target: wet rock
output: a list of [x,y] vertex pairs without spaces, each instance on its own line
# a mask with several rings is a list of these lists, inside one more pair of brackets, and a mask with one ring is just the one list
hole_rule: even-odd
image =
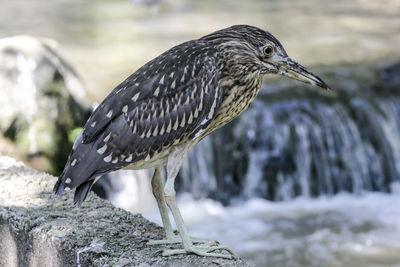
[[27,36],[17,36],[0,39],[0,46],[0,108],[0,133],[11,140],[25,156],[24,160],[34,167],[56,174],[61,171],[68,155],[71,142],[68,137],[69,133],[76,128],[82,126],[90,113],[90,106],[86,99],[86,91],[81,80],[70,65],[61,57],[54,44],[49,40],[41,40]]
[[381,79],[387,82],[392,83],[400,84],[400,62],[396,62],[398,63],[391,64],[381,68],[378,70],[379,76]]
[[163,246],[147,246],[145,241],[151,238],[158,239],[163,237],[162,228],[148,221],[139,214],[132,214],[118,208],[90,193],[81,208],[72,207],[73,191],[68,192],[59,197],[55,197],[51,190],[57,178],[29,168],[9,157],[0,155],[0,266],[147,266],[249,266],[244,261],[207,258],[194,255],[187,255],[175,256],[166,258],[156,253]]

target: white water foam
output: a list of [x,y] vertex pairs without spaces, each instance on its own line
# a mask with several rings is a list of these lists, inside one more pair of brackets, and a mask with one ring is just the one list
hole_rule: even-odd
[[[221,244],[229,246],[245,259],[260,266],[400,266],[400,185],[392,185],[395,193],[391,194],[377,193],[367,193],[358,196],[343,193],[332,197],[323,197],[316,199],[299,198],[288,202],[271,202],[263,199],[253,198],[229,207],[224,207],[218,202],[209,199],[195,200],[188,194],[180,195],[178,200],[181,211],[187,226],[192,236],[201,237],[218,240]],[[162,224],[155,204],[153,209],[144,212],[144,216],[152,221]]]
[[[206,238],[220,241],[222,245],[227,245],[248,261],[260,266],[349,266],[353,267],[376,266],[400,266],[400,184],[392,184],[392,194],[369,192],[361,194],[351,194],[343,193],[330,197],[321,197],[313,199],[303,197],[283,202],[273,202],[259,198],[250,198],[227,207],[216,201],[209,199],[196,200],[189,194],[178,194],[178,204],[191,236]],[[134,212],[140,212],[148,219],[161,225],[161,221],[155,201],[151,193],[149,175],[137,173],[137,178],[129,177],[123,180],[129,180],[131,190],[128,196],[112,199],[114,204]],[[129,205],[122,203],[129,199]]]

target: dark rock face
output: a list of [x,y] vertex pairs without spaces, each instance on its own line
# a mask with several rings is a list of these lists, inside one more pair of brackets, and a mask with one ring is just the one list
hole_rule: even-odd
[[385,80],[389,82],[390,83],[395,83],[400,84],[400,62],[392,64],[391,64],[387,66],[383,67],[379,70],[379,75],[382,80]]
[[0,133],[17,145],[18,149],[23,151],[25,161],[36,168],[49,171],[54,174],[61,172],[73,141],[69,134],[75,129],[82,126],[90,114],[90,106],[87,101],[85,89],[80,79],[69,64],[60,56],[58,51],[51,45],[51,41],[42,41],[32,37],[24,36],[19,36],[0,39],[0,95]]

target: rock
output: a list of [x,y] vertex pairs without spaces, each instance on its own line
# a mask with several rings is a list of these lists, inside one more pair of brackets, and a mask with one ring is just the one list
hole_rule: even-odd
[[162,227],[148,221],[139,214],[131,214],[121,209],[113,207],[110,203],[99,198],[91,192],[81,208],[73,207],[72,203],[73,191],[68,192],[59,197],[53,195],[52,188],[57,178],[29,168],[9,157],[0,155],[0,266],[147,266],[249,266],[246,262],[239,260],[230,260],[201,257],[194,255],[184,255],[169,257],[164,257],[157,254],[163,246],[147,246],[145,241],[151,238],[159,239],[163,237]]
[[392,63],[382,63],[378,64],[378,67],[376,71],[376,79],[374,83],[374,91],[381,96],[393,97],[393,95],[399,95],[400,91],[400,61]]
[[50,40],[41,40],[27,36],[17,36],[0,39],[0,95],[0,133],[14,142],[20,151],[24,152],[26,162],[35,167],[56,174],[63,170],[72,142],[68,137],[71,131],[83,125],[90,114],[90,106],[86,99],[86,91],[81,80],[70,65],[62,58]]
[[385,66],[378,69],[379,78],[388,83],[392,83],[398,85],[400,84],[400,62],[397,62],[397,63],[386,65]]

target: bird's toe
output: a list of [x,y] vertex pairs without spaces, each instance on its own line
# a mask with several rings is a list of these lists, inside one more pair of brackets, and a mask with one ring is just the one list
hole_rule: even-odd
[[[185,254],[195,254],[199,256],[210,257],[222,258],[229,259],[237,259],[240,257],[228,247],[224,246],[220,246],[219,247],[218,242],[213,241],[208,243],[192,245],[190,247],[183,249],[166,249],[162,251],[162,255],[165,256],[169,256]],[[223,251],[227,252],[228,253],[223,253]],[[216,251],[221,251],[217,253]]]

